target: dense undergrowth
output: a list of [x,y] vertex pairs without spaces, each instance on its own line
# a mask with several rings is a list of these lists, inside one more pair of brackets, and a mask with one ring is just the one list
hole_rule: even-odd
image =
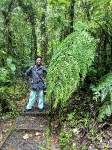
[[0,87],[0,117],[3,118],[7,118],[16,117],[18,114],[18,110],[17,112],[19,104],[20,103],[22,99],[26,97],[28,88],[27,89],[28,85],[26,84],[25,83],[24,78],[19,78],[14,81],[12,81],[11,84]]
[[85,150],[92,149],[97,150],[102,149],[100,150],[106,149],[104,150],[109,150],[112,148],[111,145],[111,125],[112,121],[109,117],[99,123],[97,118],[98,118],[99,111],[100,107],[100,102],[99,105],[96,101],[92,100],[92,97],[91,92],[84,89],[79,89],[81,90],[78,90],[72,94],[71,98],[68,99],[68,106],[64,108],[60,109],[61,111],[60,115],[58,112],[58,109],[54,110],[53,124],[51,125],[56,128],[55,129],[57,133],[59,136],[59,143],[62,150],[69,150],[67,149],[74,150]]
[[[4,64],[0,64],[0,84],[0,116],[3,117],[14,117],[18,115],[18,113],[17,109],[19,101],[25,97],[26,97],[27,92],[28,88],[28,84],[25,84],[24,73],[27,67],[28,68],[32,62],[32,59],[29,60],[27,56],[25,58],[23,57],[20,59],[14,58],[16,57],[8,56],[6,59],[6,64],[5,62],[4,66],[2,65]],[[6,57],[4,54],[3,57]],[[3,51],[0,52],[2,54]],[[1,62],[2,63],[2,60]]]

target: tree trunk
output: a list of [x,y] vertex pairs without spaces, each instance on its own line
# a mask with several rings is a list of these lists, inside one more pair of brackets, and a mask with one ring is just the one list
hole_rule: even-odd
[[71,34],[74,30],[74,24],[73,26],[74,22],[74,8],[75,0],[71,0],[70,11],[70,32]]
[[46,28],[46,15],[45,14],[47,5],[46,4],[46,0],[43,2],[43,10],[44,10],[42,15],[41,18],[40,22],[41,24],[41,30],[40,28],[41,32],[41,55],[43,59],[43,62],[46,63],[47,63],[47,41]]
[[7,55],[11,55],[12,53],[12,31],[10,31],[9,25],[11,24],[9,24],[11,19],[10,14],[12,10],[12,6],[14,5],[15,0],[11,0],[11,1],[8,6],[8,11],[6,12],[7,11],[2,11],[2,13],[4,17],[4,24],[6,28],[6,37],[7,41],[6,39],[7,43]]
[[21,6],[23,10],[28,16],[29,20],[31,24],[32,31],[31,38],[31,56],[34,57],[37,55],[37,39],[35,27],[36,23],[35,15],[32,5],[32,3],[30,3],[30,4],[26,6],[23,2],[22,0],[18,0],[20,8]]
[[[71,0],[69,12],[69,16],[70,20],[69,27],[67,27],[61,30],[60,38],[60,42],[61,42],[70,34],[74,31],[74,10],[75,0]],[[65,21],[66,19],[66,14],[65,16]]]
[[82,1],[83,6],[85,10],[86,16],[89,22],[91,19],[90,12],[89,11],[91,6],[89,2],[86,2]]
[[31,11],[30,9],[31,13],[30,15],[29,13],[30,24],[31,22],[32,34],[32,40],[33,38],[32,45],[32,57],[34,55],[35,58],[37,54],[37,39],[35,27],[36,23],[35,15],[31,2],[29,6],[30,7]]

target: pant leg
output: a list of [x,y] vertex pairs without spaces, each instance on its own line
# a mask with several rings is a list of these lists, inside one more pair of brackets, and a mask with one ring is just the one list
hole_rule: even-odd
[[28,104],[27,103],[26,109],[31,109],[35,102],[36,98],[37,91],[35,91],[31,90]]
[[38,107],[39,109],[43,109],[44,105],[44,97],[43,90],[39,90],[38,93]]

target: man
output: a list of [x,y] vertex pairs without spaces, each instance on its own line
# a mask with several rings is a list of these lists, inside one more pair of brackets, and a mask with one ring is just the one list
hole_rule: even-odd
[[[41,56],[37,56],[35,60],[35,65],[31,66],[26,72],[25,75],[26,81],[30,83],[31,85],[30,89],[31,89],[29,100],[29,101],[24,112],[27,112],[31,110],[33,105],[34,105],[36,98],[36,94],[38,94],[38,109],[40,113],[43,109],[44,105],[44,97],[43,92],[45,79],[44,78],[44,73],[47,73],[47,69],[43,66],[42,66],[41,62],[42,64],[42,60]],[[32,79],[30,82],[29,77],[31,74],[31,79]]]

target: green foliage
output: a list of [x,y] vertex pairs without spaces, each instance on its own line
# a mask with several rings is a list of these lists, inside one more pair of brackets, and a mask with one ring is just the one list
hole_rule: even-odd
[[1,108],[0,111],[0,115],[4,112],[10,112],[11,114],[11,115],[15,116],[17,114],[16,107],[16,106],[12,100],[11,101],[10,95],[13,94],[14,96],[14,91],[12,87],[2,86],[4,87],[0,87],[0,104]]
[[107,115],[108,117],[111,116],[112,112],[112,72],[111,72],[109,73],[100,79],[98,85],[96,87],[94,86],[91,87],[94,92],[94,96],[93,99],[97,101],[100,100],[102,102],[102,106],[100,107],[99,112],[98,120],[101,121],[106,118]]
[[15,65],[12,63],[12,57],[11,56],[7,58],[7,64],[10,69],[11,69],[11,73],[13,73],[13,75],[16,69]]
[[9,56],[9,58],[8,56],[6,60],[7,64],[6,63],[5,67],[0,67],[0,73],[1,71],[0,77],[0,81],[1,85],[0,86],[5,85],[11,82],[12,73],[13,74],[15,74],[16,68],[14,64],[13,63],[13,57]]
[[23,79],[24,78],[19,78],[17,79],[16,77],[16,81],[11,81],[12,87],[9,83],[8,87],[7,84],[4,86],[0,86],[0,117],[16,117],[18,115],[17,106],[20,105],[20,101],[23,97],[24,96],[25,98],[26,94],[26,93],[28,89],[28,85],[26,84],[25,83]]
[[14,63],[16,67],[15,76],[17,78],[24,77],[24,74],[29,67],[34,64],[34,59],[32,59],[28,56],[27,55],[20,58],[21,59],[15,58],[14,59]]
[[70,145],[70,141],[72,137],[72,133],[68,132],[64,130],[65,131],[61,131],[59,139],[60,141],[60,145],[63,149],[66,145],[66,148],[69,143]]
[[6,68],[2,67],[0,69],[0,81],[1,85],[5,83],[10,82],[10,79],[9,72]]
[[66,104],[66,100],[70,97],[73,91],[77,89],[78,86],[80,81],[83,81],[86,75],[88,68],[91,64],[94,58],[94,54],[96,45],[96,41],[90,34],[85,31],[80,31],[82,32],[76,31],[78,32],[73,33],[66,38],[58,47],[54,54],[50,63],[48,72],[47,79],[48,83],[49,83],[47,91],[47,99],[51,100],[50,99],[52,91],[53,92],[55,97],[55,101],[54,106],[55,108],[60,101],[63,105]]
[[[10,57],[7,57],[6,61],[7,63],[5,67],[0,67],[0,84],[1,82],[0,87],[0,115],[3,115],[1,114],[6,113],[7,115],[7,117],[15,116],[19,113],[17,111],[15,99],[17,98],[17,100],[19,95],[19,98],[26,92],[25,85],[24,87],[23,82],[19,82],[22,84],[20,88],[20,84],[18,85],[19,89],[16,91],[14,91],[18,88],[14,89],[15,84],[17,83],[16,80],[18,80],[17,78],[19,73],[18,72],[17,70],[16,72],[16,68],[14,64],[16,64],[18,67],[17,63],[19,62],[15,62],[13,57],[9,56]],[[16,83],[14,83],[14,79],[15,80]],[[19,90],[19,94],[18,93]]]
[[[112,65],[111,56],[111,34],[112,18],[111,20],[112,13],[111,9],[112,5],[112,0],[89,0],[85,1],[77,0],[75,1],[74,10],[74,14],[73,25],[75,33],[68,36],[70,28],[70,24],[71,20],[70,15],[70,9],[71,1],[67,0],[51,0],[45,1],[27,0],[23,1],[20,6],[20,1],[12,1],[8,0],[6,1],[0,1],[1,6],[0,21],[0,37],[1,35],[0,44],[0,81],[1,85],[0,88],[5,85],[9,88],[13,80],[19,77],[24,75],[25,70],[33,63],[32,59],[36,53],[41,54],[41,50],[44,51],[41,47],[43,39],[47,39],[48,43],[44,45],[46,45],[47,49],[45,53],[47,53],[47,64],[51,61],[47,78],[49,83],[48,88],[47,96],[50,101],[51,93],[53,92],[55,96],[55,102],[54,104],[55,108],[60,101],[62,105],[67,106],[66,100],[68,99],[73,91],[76,90],[81,81],[83,81],[89,68],[88,77],[90,82],[95,83],[99,77],[102,77],[110,69]],[[42,37],[41,32],[41,24],[45,22],[40,22],[43,12],[45,12],[46,37]],[[91,33],[94,37],[98,39],[99,44],[97,50],[96,48],[94,39],[87,33]],[[96,51],[95,58],[96,59],[92,65],[94,67],[89,67],[93,59],[95,49]],[[37,51],[34,47],[34,39],[36,40],[37,37]],[[47,8],[48,9],[44,9],[43,6],[46,2]],[[108,103],[102,100],[105,104],[108,108]],[[34,34],[34,29],[35,31],[35,37]],[[34,24],[32,27],[32,22]],[[1,111],[1,105],[0,108]]]

